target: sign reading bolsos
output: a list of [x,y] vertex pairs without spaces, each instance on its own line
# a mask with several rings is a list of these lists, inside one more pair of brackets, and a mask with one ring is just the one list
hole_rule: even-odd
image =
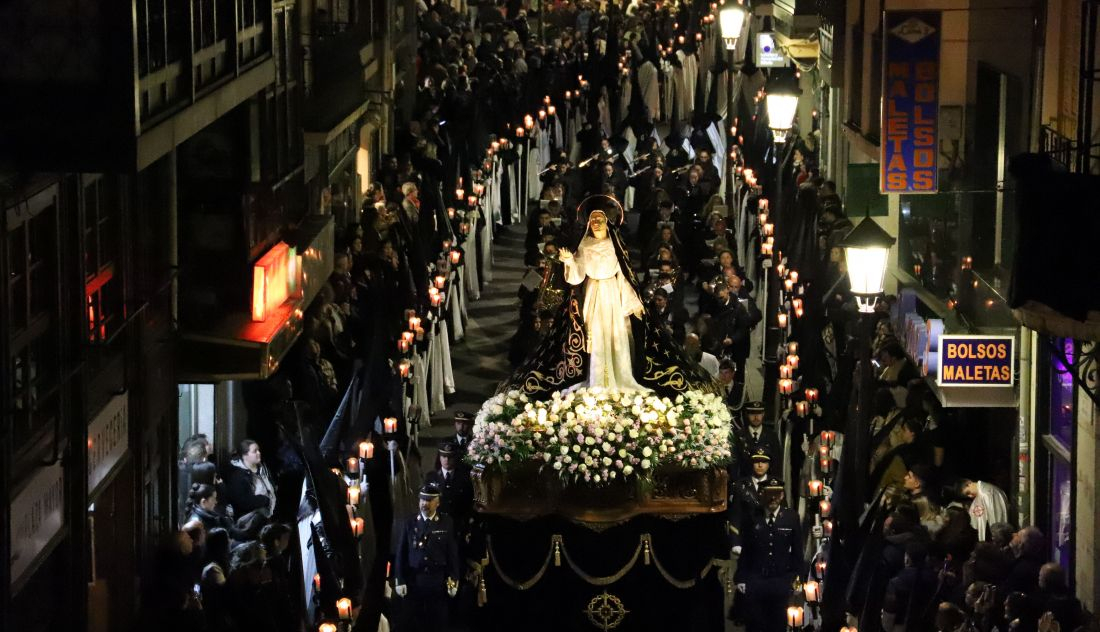
[[937,382],[941,386],[972,387],[1010,387],[1014,385],[1014,338],[1010,336],[945,335],[940,338],[940,362]]
[[880,189],[882,193],[935,193],[938,189],[938,126],[941,13],[937,11],[886,11],[884,15],[883,76],[880,171]]

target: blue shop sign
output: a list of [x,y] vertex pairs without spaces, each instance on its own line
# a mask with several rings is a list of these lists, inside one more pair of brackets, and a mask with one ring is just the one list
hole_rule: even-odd
[[881,193],[935,193],[938,189],[938,139],[941,13],[937,11],[885,11],[884,15],[883,34],[880,182]]
[[1014,383],[1014,338],[1009,336],[951,335],[944,334],[940,340],[939,370],[937,382],[941,386],[976,387],[1012,387]]

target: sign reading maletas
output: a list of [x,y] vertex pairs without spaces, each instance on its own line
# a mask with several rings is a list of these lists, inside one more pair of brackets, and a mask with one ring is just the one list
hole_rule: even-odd
[[940,360],[938,382],[941,386],[960,386],[1011,387],[1014,383],[1014,337],[1005,336],[942,335],[940,342]]

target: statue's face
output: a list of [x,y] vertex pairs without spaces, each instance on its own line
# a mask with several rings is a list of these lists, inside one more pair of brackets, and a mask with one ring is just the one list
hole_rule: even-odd
[[602,239],[607,236],[607,217],[602,213],[594,213],[590,219],[589,223],[589,227],[594,237]]

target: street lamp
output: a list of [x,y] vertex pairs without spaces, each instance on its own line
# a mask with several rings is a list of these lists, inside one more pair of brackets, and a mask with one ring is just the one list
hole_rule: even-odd
[[734,50],[742,31],[747,12],[743,5],[734,0],[726,0],[719,13],[720,27],[723,39],[727,50]]
[[773,140],[777,143],[785,143],[793,124],[801,91],[795,84],[786,82],[769,88],[766,95],[766,105],[770,128],[773,134]]
[[878,294],[882,293],[889,250],[897,241],[868,216],[844,237],[840,245],[845,249],[845,259],[852,292],[856,298],[860,313],[873,313]]

